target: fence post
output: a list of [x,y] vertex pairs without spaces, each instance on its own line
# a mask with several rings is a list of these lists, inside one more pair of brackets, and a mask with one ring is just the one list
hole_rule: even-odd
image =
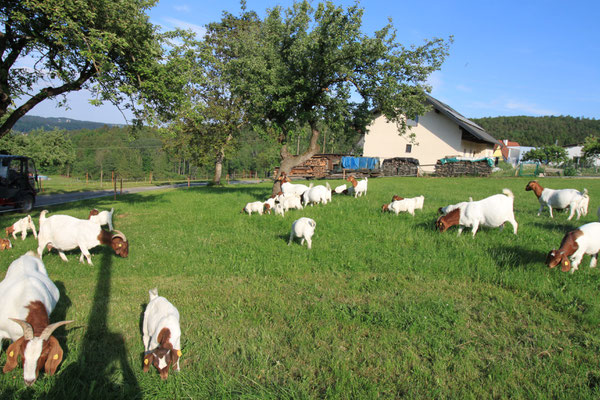
[[112,175],[113,184],[114,196],[114,200],[116,200],[117,191],[116,184],[116,178],[113,170]]
[[149,179],[149,184],[152,184],[152,172],[150,172]]
[[88,183],[88,174],[86,171],[86,186]]
[[191,186],[191,180],[190,182],[191,178],[190,175],[188,175],[187,180],[188,186],[187,184],[188,188]]
[[123,178],[120,178],[120,194],[122,194],[123,188]]

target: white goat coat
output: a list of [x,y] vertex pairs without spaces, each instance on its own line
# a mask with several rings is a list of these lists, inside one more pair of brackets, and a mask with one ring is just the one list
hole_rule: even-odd
[[264,203],[260,201],[257,201],[253,202],[247,203],[243,210],[250,215],[255,212],[261,215],[263,214],[264,208]]
[[331,189],[328,182],[326,185],[327,186],[319,185],[313,187],[312,182],[308,190],[304,192],[303,196],[303,205],[305,206],[309,204],[320,204],[318,203],[327,204],[331,199]]
[[29,215],[19,220],[11,226],[15,229],[12,233],[13,238],[16,239],[16,234],[21,233],[22,240],[26,239],[28,229],[31,229],[35,238],[37,239],[37,231],[34,223],[30,215]]
[[290,195],[302,196],[302,195],[305,191],[309,189],[309,187],[305,185],[301,184],[293,184],[289,182],[285,182],[281,184],[281,190],[285,196]]
[[463,227],[472,227],[472,235],[475,236],[479,226],[496,227],[503,226],[505,222],[509,222],[513,225],[513,229],[515,236],[517,233],[518,225],[515,219],[513,210],[514,196],[510,190],[504,189],[502,194],[497,194],[478,201],[467,202],[466,204],[460,207],[460,218],[458,232],[459,236],[462,231]]
[[89,216],[89,220],[94,222],[100,225],[101,226],[108,225],[108,227],[109,231],[113,231],[112,219],[114,211],[114,207],[113,209],[112,207],[110,211],[102,211],[98,213],[100,214]]
[[160,346],[157,340],[160,332],[163,328],[168,328],[171,334],[170,341],[174,349],[181,350],[180,342],[181,336],[179,312],[176,307],[171,304],[166,298],[159,296],[157,291],[150,291],[150,300],[144,313],[143,328],[143,339],[146,352],[150,351]]
[[600,250],[600,222],[593,222],[584,225],[576,229],[583,231],[583,234],[574,241],[578,244],[578,248],[570,257],[570,259],[572,264],[570,272],[572,273],[579,268],[577,267],[581,262],[584,255],[587,254],[592,256],[590,267],[595,267],[597,263],[597,255]]
[[60,296],[59,290],[48,276],[43,262],[30,251],[11,263],[3,280],[0,284],[0,291],[2,298],[0,305],[0,340],[8,338],[14,341],[23,336],[23,327],[8,318],[25,320],[30,311],[26,307],[33,301],[42,301],[49,315],[52,312]]
[[343,191],[347,189],[347,185],[345,184],[341,185],[340,185],[336,187],[335,187],[334,191],[336,194],[340,194],[344,192]]
[[290,245],[295,238],[301,238],[301,245],[303,245],[306,239],[308,249],[311,249],[312,237],[314,234],[316,226],[316,222],[308,217],[303,217],[293,222],[292,226],[289,240],[288,245]]
[[587,194],[587,190],[580,192],[575,189],[559,189],[559,190],[544,188],[538,200],[540,204],[537,216],[541,215],[544,207],[548,207],[551,218],[553,218],[552,208],[563,209],[569,207],[570,209],[570,214],[567,220],[571,220],[575,212],[579,220],[581,213],[578,206],[584,195]]
[[300,196],[292,195],[282,195],[284,196],[279,196],[279,202],[283,205],[284,211],[288,211],[290,209],[303,209],[301,198]]
[[41,259],[45,245],[50,244],[58,250],[60,256],[64,261],[68,261],[63,252],[74,249],[79,248],[82,253],[79,261],[83,261],[83,255],[87,258],[89,264],[92,265],[89,250],[101,244],[98,238],[102,229],[98,224],[92,221],[79,219],[68,215],[56,215],[46,218],[44,212],[40,216],[40,230],[38,238],[38,247],[37,252]]
[[365,178],[364,180],[358,181],[356,186],[354,187],[353,188],[354,196],[355,198],[367,194],[368,184],[368,178]]

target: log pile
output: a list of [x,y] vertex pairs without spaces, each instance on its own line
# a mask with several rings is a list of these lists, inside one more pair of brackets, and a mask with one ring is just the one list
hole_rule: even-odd
[[450,162],[443,164],[438,160],[435,167],[435,176],[449,177],[469,175],[486,177],[490,175],[492,171],[492,167],[489,166],[488,162],[484,160],[472,162],[473,161],[466,161]]
[[397,158],[385,159],[382,166],[383,174],[385,176],[418,176],[419,161],[413,158],[399,157],[395,157]]

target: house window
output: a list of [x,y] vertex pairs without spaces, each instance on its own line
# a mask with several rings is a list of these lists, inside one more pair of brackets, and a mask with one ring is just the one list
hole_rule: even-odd
[[418,125],[419,115],[415,116],[411,119],[409,117],[406,122],[407,126],[416,126]]
[[406,148],[405,152],[407,153],[411,153],[412,147],[412,145],[411,144],[407,144],[406,147]]

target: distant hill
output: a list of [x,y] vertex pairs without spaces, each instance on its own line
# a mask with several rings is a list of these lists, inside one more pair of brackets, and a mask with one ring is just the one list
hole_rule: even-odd
[[472,118],[471,120],[478,124],[494,137],[499,140],[508,139],[515,141],[524,146],[543,146],[557,143],[561,146],[577,144],[583,143],[584,139],[590,135],[600,137],[600,120],[566,116],[548,116],[540,117],[515,116],[511,117],[498,117]]
[[38,129],[48,130],[52,130],[56,128],[66,130],[76,130],[87,129],[91,130],[101,128],[105,126],[121,126],[123,125],[102,123],[87,121],[76,120],[68,118],[44,117],[26,115],[19,119],[13,128],[14,131],[25,133]]

